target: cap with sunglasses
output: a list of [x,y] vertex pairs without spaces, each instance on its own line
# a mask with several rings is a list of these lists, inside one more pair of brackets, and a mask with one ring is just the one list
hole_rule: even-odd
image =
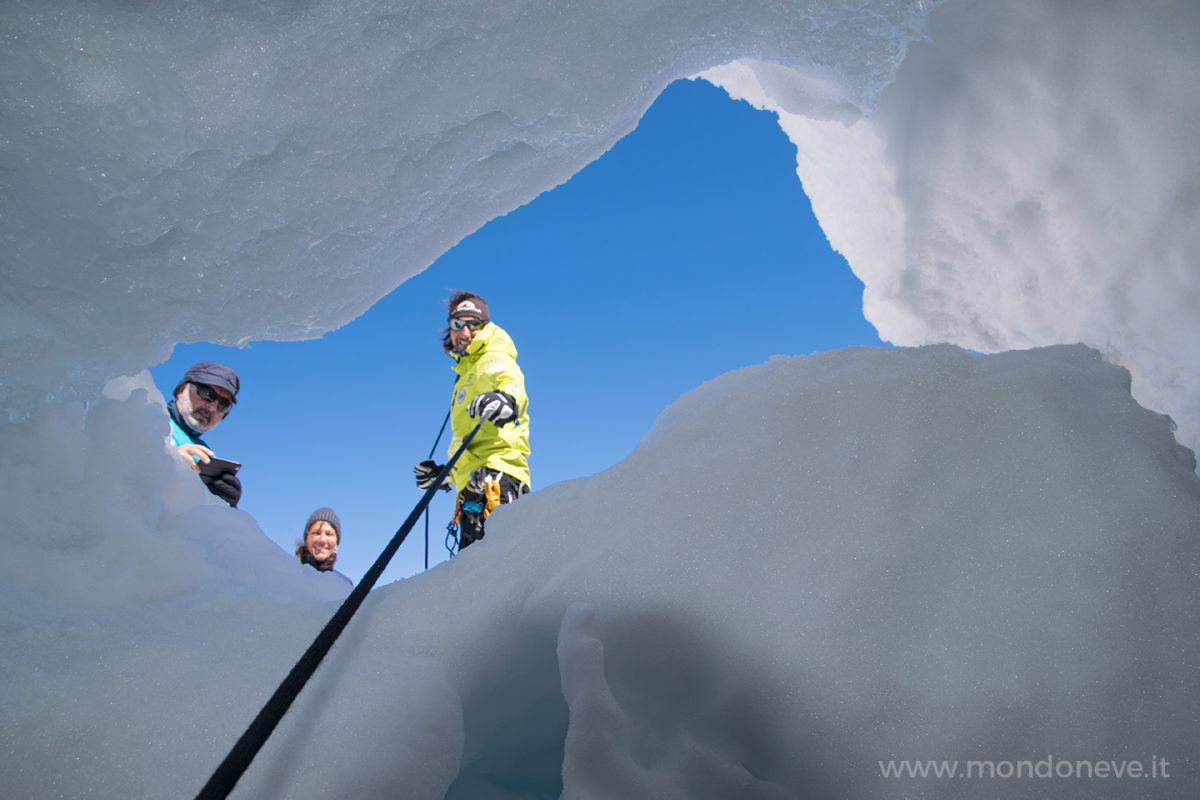
[[[229,367],[221,363],[204,361],[196,363],[189,368],[176,387],[175,392],[186,383],[192,383],[197,385],[197,391],[201,398],[211,403],[213,399],[200,391],[201,387],[218,387],[226,389],[232,397],[232,403],[236,403],[240,385],[239,376]],[[228,401],[226,401],[223,411],[229,409]]]
[[193,383],[196,392],[200,399],[209,403],[216,403],[218,410],[222,413],[227,413],[232,404],[230,400],[219,394],[210,386],[206,384]]

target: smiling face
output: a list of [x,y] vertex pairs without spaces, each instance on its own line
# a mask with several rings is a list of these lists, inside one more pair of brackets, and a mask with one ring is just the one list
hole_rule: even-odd
[[468,327],[464,326],[458,330],[451,329],[450,333],[451,343],[454,350],[460,353],[465,352],[466,348],[470,343],[474,336],[475,331]]
[[468,319],[450,319],[449,324],[449,333],[451,346],[457,353],[465,353],[467,348],[478,332],[487,324],[479,320],[467,318]]
[[187,382],[176,391],[176,406],[184,420],[193,430],[202,434],[212,430],[225,416],[234,398],[225,388]]
[[323,520],[317,520],[309,527],[305,535],[305,547],[313,561],[322,563],[337,553],[337,532],[332,524]]

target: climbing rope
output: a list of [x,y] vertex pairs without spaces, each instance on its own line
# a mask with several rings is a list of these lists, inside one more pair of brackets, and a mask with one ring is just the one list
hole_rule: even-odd
[[453,519],[447,526],[447,531],[445,541],[445,546],[449,554],[449,558],[453,558],[456,554],[459,546],[459,524]]
[[[429,521],[428,508],[425,509],[424,516],[424,528],[425,536],[424,559],[424,569],[428,571],[429,565]],[[448,411],[433,445],[427,458],[432,459],[442,436],[449,421],[451,412]]]
[[346,626],[442,483],[483,424],[482,418],[466,437],[381,554],[282,682],[198,794],[195,800],[223,800],[227,797]]

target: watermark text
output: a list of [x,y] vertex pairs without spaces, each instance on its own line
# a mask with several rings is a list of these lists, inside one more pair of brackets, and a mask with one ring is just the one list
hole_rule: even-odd
[[891,779],[966,779],[970,780],[1021,779],[1073,779],[1096,780],[1142,779],[1166,779],[1170,777],[1170,761],[1153,754],[1148,760],[1112,759],[1091,760],[1059,758],[1048,754],[1043,759],[993,760],[893,760],[877,762],[880,777]]

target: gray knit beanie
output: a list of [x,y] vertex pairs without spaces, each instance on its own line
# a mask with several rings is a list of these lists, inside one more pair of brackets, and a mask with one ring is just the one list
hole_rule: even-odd
[[337,541],[340,545],[341,526],[339,518],[331,508],[323,507],[313,511],[305,524],[302,535],[306,537],[309,529],[315,521],[324,521],[330,523],[334,528]]

